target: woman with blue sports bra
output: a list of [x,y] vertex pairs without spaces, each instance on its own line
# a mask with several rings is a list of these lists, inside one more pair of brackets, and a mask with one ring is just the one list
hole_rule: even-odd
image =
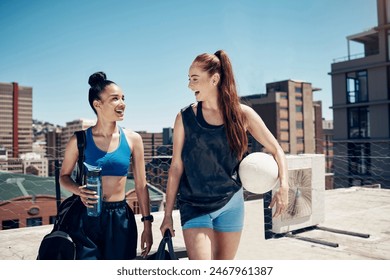
[[237,174],[239,163],[247,152],[248,144],[247,131],[272,154],[278,164],[280,187],[272,199],[270,207],[276,206],[275,216],[279,216],[285,209],[288,203],[288,189],[287,166],[283,150],[257,113],[251,108],[240,103],[230,60],[225,51],[221,50],[213,54],[202,54],[197,56],[191,65],[189,71],[189,87],[194,93],[197,102],[186,107],[177,114],[174,127],[172,159],[167,183],[165,215],[160,229],[163,234],[168,228],[174,237],[172,214],[176,198],[180,213],[181,223],[185,243],[189,259],[234,259],[239,245],[244,219],[244,203],[242,186]]
[[113,82],[107,79],[104,72],[96,72],[90,76],[88,83],[92,86],[89,91],[89,104],[97,116],[97,123],[85,131],[86,138],[84,156],[84,162],[90,165],[100,167],[102,179],[102,213],[97,217],[87,216],[87,207],[96,202],[97,194],[86,189],[85,185],[80,186],[70,177],[78,158],[78,151],[76,135],[72,136],[67,145],[60,173],[60,185],[78,196],[85,207],[74,218],[72,229],[69,233],[76,245],[76,259],[90,259],[117,260],[134,259],[136,255],[138,235],[137,228],[133,212],[126,202],[125,184],[127,179],[127,175],[131,160],[134,176],[135,188],[138,199],[144,227],[141,237],[141,256],[146,257],[150,250],[153,242],[151,224],[154,218],[150,214],[150,207],[148,190],[146,184],[143,141],[139,134],[121,127],[117,125],[117,121],[123,120],[125,108],[124,95],[119,87]]

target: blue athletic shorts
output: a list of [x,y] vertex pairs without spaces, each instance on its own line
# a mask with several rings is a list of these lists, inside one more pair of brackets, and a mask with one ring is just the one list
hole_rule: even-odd
[[220,209],[214,212],[194,218],[188,221],[184,224],[182,228],[183,230],[193,228],[210,228],[220,232],[238,232],[242,231],[243,227],[244,217],[244,205],[243,190],[242,188],[238,191],[237,191],[226,205]]

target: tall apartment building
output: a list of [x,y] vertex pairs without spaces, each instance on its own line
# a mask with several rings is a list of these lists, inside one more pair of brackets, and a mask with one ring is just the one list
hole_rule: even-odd
[[5,156],[0,159],[0,170],[16,173],[23,173],[23,165],[22,160],[18,157],[22,154],[32,152],[32,88],[30,87],[19,86],[18,83],[0,83],[0,148]]
[[18,83],[0,83],[0,145],[6,149],[7,149],[9,158],[18,158],[20,154],[32,152],[32,88],[30,87],[19,86]]
[[[271,132],[279,142],[285,153],[291,154],[312,153],[323,153],[322,146],[318,141],[322,143],[323,136],[322,131],[321,102],[313,103],[313,92],[321,89],[311,87],[311,83],[291,80],[285,80],[266,84],[267,93],[245,96],[241,97],[242,102],[252,107],[261,117]],[[250,144],[254,146],[257,144],[252,140]],[[256,146],[253,150],[259,150]]]
[[[348,56],[341,61],[336,61],[331,64],[331,73],[333,102],[334,128],[334,180],[335,187],[343,187],[376,184],[380,184],[385,188],[390,188],[390,0],[377,0],[378,26],[357,34],[347,36],[348,48]],[[350,53],[350,47],[352,43],[362,45],[363,54],[356,55]]]

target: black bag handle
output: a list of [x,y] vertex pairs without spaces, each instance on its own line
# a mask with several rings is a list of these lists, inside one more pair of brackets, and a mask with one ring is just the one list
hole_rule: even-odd
[[164,260],[165,258],[165,249],[166,245],[168,246],[168,250],[170,257],[171,260],[178,260],[174,251],[173,246],[171,234],[169,229],[167,229],[164,234],[164,236],[159,245],[158,249],[156,253],[156,260]]

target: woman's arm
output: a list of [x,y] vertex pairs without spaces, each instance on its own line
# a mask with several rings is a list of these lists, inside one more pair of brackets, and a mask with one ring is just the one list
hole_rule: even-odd
[[150,215],[150,206],[149,195],[147,186],[146,181],[145,169],[144,152],[143,140],[139,134],[134,132],[129,133],[130,134],[129,139],[131,139],[132,147],[131,146],[132,152],[132,165],[135,185],[135,189],[137,196],[141,212],[144,217]]
[[[137,133],[133,132],[127,132],[126,134],[131,143],[132,155],[132,163],[134,178],[136,195],[137,195],[139,205],[142,216],[150,216],[150,202],[148,190],[146,180],[145,170],[144,151],[143,141],[141,136]],[[153,243],[151,224],[153,222],[144,220],[144,230],[141,236],[141,248],[142,252],[141,255],[145,257],[149,253]]]
[[71,177],[72,172],[75,166],[78,159],[79,153],[77,145],[77,138],[74,134],[70,139],[66,147],[64,157],[61,168],[59,180],[60,181],[60,185],[76,195],[80,196],[80,199],[86,207],[94,207],[89,204],[97,203],[93,201],[97,199],[96,192],[88,190],[85,185],[79,186]]
[[271,209],[276,202],[276,210],[274,214],[274,217],[281,215],[283,211],[287,208],[288,202],[288,170],[286,158],[283,150],[275,138],[269,130],[259,115],[250,107],[245,105],[241,105],[243,111],[247,118],[248,130],[253,137],[260,143],[264,146],[267,151],[272,154],[274,158],[278,165],[279,173],[280,187],[271,201],[270,207]]
[[184,143],[184,138],[185,136],[181,113],[177,114],[174,126],[173,148],[172,159],[169,171],[166,193],[166,202],[164,219],[161,225],[160,229],[163,235],[166,229],[168,229],[171,231],[171,235],[175,237],[173,226],[172,213],[178,190],[180,180],[184,170],[181,156]]

